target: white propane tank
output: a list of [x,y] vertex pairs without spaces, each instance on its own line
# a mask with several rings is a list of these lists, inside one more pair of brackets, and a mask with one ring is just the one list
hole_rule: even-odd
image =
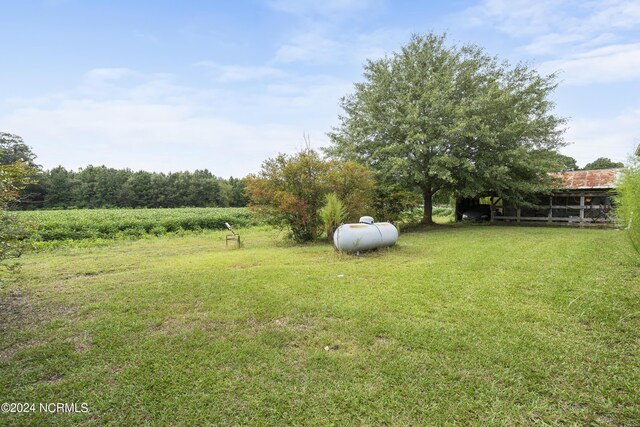
[[396,228],[393,224],[386,222],[375,223],[372,217],[366,216],[360,218],[360,223],[356,224],[344,224],[337,228],[333,236],[334,245],[338,250],[348,252],[353,252],[369,250],[392,245],[396,243],[398,239],[398,232]]

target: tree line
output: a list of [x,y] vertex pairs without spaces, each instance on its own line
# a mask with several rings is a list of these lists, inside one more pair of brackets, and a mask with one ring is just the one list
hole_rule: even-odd
[[244,180],[235,178],[224,179],[216,176],[206,169],[187,172],[163,173],[110,168],[105,166],[90,166],[75,171],[67,169],[61,166],[48,170],[38,172],[34,178],[37,183],[28,185],[16,206],[17,209],[119,208],[162,208],[185,207],[242,207],[247,205],[248,200],[244,193]]
[[596,170],[614,168],[624,168],[625,166],[623,162],[617,162],[613,161],[609,158],[604,157],[600,157],[595,160],[591,162],[586,164],[583,168],[578,167],[577,163],[575,159],[569,156],[558,154],[558,160],[560,164],[560,167],[558,171],[563,172],[569,171],[590,170]]
[[206,169],[191,172],[162,173],[110,168],[105,166],[89,166],[76,171],[59,166],[49,170],[44,170],[36,164],[36,155],[20,136],[0,131],[0,166],[18,165],[29,172],[29,179],[21,180],[20,192],[7,203],[7,208],[23,210],[40,209],[95,208],[160,208],[183,207],[243,207],[248,204],[244,180],[232,177],[228,179],[217,177]]
[[20,136],[0,131],[0,165],[21,165],[29,171],[29,180],[22,180],[19,194],[7,203],[7,208],[23,210],[40,209],[97,208],[161,208],[184,207],[245,207],[249,201],[245,193],[245,180],[232,177],[226,179],[216,176],[206,169],[189,172],[161,173],[111,168],[104,166],[89,166],[76,171],[59,166],[49,170],[44,170],[36,164],[36,155]]

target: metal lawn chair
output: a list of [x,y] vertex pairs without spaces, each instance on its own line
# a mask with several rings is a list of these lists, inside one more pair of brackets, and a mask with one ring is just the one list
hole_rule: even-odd
[[237,245],[239,249],[241,246],[241,240],[240,235],[235,232],[232,228],[232,227],[229,223],[225,222],[225,225],[229,231],[233,234],[227,234],[226,237],[226,246],[228,249],[228,244],[230,240],[235,241],[237,241]]

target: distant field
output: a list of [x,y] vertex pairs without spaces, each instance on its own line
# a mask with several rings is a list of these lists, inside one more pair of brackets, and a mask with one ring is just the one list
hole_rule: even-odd
[[448,225],[402,234],[397,246],[356,257],[337,253],[326,243],[296,245],[283,239],[285,233],[263,228],[242,229],[243,249],[225,248],[224,231],[123,241],[105,247],[69,248],[26,255],[17,280],[0,286],[0,394],[5,402],[86,402],[88,414],[0,413],[0,425],[159,425],[478,425],[482,426],[551,425],[637,426],[640,419],[640,268],[622,231],[616,230]]
[[185,231],[218,230],[225,229],[225,222],[229,222],[235,226],[242,227],[254,224],[249,211],[245,208],[176,208],[172,209],[99,209],[32,211],[17,212],[19,216],[33,222],[38,227],[34,237],[35,242],[44,242],[95,239],[133,238]]

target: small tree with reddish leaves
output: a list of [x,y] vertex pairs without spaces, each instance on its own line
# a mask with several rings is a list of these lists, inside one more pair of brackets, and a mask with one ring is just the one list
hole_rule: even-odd
[[323,228],[318,212],[324,206],[326,194],[334,192],[343,203],[351,219],[370,211],[374,186],[371,175],[367,168],[354,162],[343,162],[335,160],[323,160],[315,150],[306,149],[292,156],[282,154],[263,162],[261,170],[258,174],[250,175],[246,178],[246,187],[251,200],[249,207],[259,218],[272,225],[289,230],[294,240],[300,242],[310,241],[318,237]]
[[35,168],[20,160],[16,160],[9,164],[0,164],[0,266],[4,268],[11,269],[17,267],[16,263],[7,263],[8,260],[18,258],[29,247],[28,240],[33,228],[32,225],[18,218],[17,216],[6,211],[8,207],[19,199],[20,193],[26,185],[34,182],[31,177],[35,174]]

